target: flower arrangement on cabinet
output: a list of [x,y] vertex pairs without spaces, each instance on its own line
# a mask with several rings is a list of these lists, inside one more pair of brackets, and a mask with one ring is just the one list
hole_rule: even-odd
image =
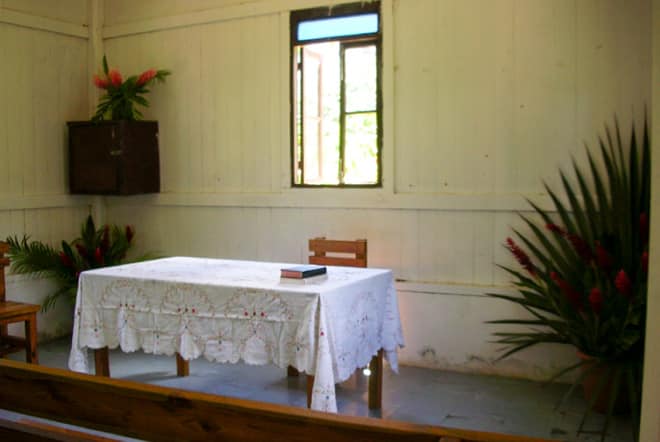
[[14,273],[34,273],[54,279],[57,284],[57,290],[46,297],[42,305],[42,310],[47,311],[60,299],[65,300],[73,305],[75,302],[79,275],[82,271],[97,268],[121,264],[125,259],[127,253],[132,246],[135,233],[134,229],[129,224],[124,227],[105,225],[97,230],[91,215],[81,227],[81,236],[70,243],[66,241],[61,241],[61,250],[57,250],[51,246],[38,241],[29,241],[29,237],[25,236],[21,239],[17,237],[9,237],[5,240],[10,244],[9,255]]
[[169,70],[162,70],[148,69],[138,76],[134,75],[124,79],[118,69],[109,69],[106,57],[103,56],[103,76],[94,75],[94,84],[100,89],[107,92],[101,98],[95,114],[91,120],[95,122],[102,121],[109,113],[111,120],[126,120],[133,121],[142,119],[142,113],[136,108],[137,104],[148,108],[149,102],[142,96],[150,91],[148,87],[157,82],[164,82],[167,76],[171,74]]
[[599,139],[600,162],[587,150],[588,174],[573,161],[574,183],[560,170],[560,176],[566,199],[546,185],[546,189],[557,211],[551,214],[530,201],[535,213],[544,221],[541,227],[525,215],[519,215],[530,230],[526,235],[514,229],[518,241],[508,237],[505,245],[523,269],[500,266],[513,277],[519,296],[496,294],[489,295],[518,304],[531,314],[531,319],[508,319],[489,321],[489,323],[529,327],[523,331],[494,333],[496,342],[504,345],[502,358],[532,346],[543,343],[556,343],[572,345],[586,357],[558,373],[552,380],[580,367],[581,372],[564,399],[591,373],[604,370],[611,376],[598,382],[585,416],[585,420],[600,394],[611,388],[606,405],[606,418],[602,436],[619,397],[625,395],[635,422],[639,419],[647,295],[650,183],[650,143],[646,124],[640,141],[636,135],[634,125],[626,144],[622,139],[617,121],[613,130],[606,126],[605,137]]

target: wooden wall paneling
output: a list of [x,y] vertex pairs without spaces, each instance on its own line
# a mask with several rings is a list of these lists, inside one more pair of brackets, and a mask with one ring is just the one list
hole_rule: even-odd
[[577,130],[582,139],[591,145],[596,139],[596,134],[589,133],[595,128],[601,129],[604,122],[609,121],[618,107],[619,97],[612,93],[618,89],[617,84],[619,80],[613,73],[619,69],[616,62],[617,39],[612,31],[616,18],[605,15],[607,2],[596,0],[589,0],[577,3],[577,57],[578,61],[576,74],[577,88],[584,93],[577,97]]
[[[515,109],[515,128],[516,163],[512,165],[517,171],[516,188],[521,192],[534,192],[543,189],[540,180],[553,173],[559,161],[565,160],[570,149],[575,147],[575,22],[575,1],[564,0],[547,3],[541,0],[516,3],[514,23],[515,45],[515,72],[517,105]],[[549,176],[547,182],[555,182],[555,176]]]
[[419,281],[428,281],[441,280],[452,281],[454,263],[449,260],[448,265],[441,265],[445,259],[442,255],[446,254],[451,246],[453,232],[452,234],[446,212],[424,211],[420,211],[418,215],[418,255],[417,272],[415,279]]
[[[498,38],[500,9],[507,4],[485,0],[471,0],[466,2],[455,2],[453,14],[449,16],[451,34],[440,37],[451,43],[451,57],[443,60],[439,64],[439,69],[450,71],[450,82],[445,82],[439,79],[441,91],[449,87],[450,106],[444,106],[438,116],[438,128],[441,120],[450,122],[446,153],[442,157],[447,166],[446,172],[447,180],[441,184],[440,190],[452,192],[494,192],[494,178],[495,172],[492,159],[495,154],[496,95],[499,47],[500,42]],[[447,103],[447,98],[440,92],[436,98],[437,103]]]
[[494,41],[494,58],[496,65],[493,73],[495,85],[493,116],[495,129],[493,139],[484,141],[493,145],[493,156],[490,160],[493,168],[493,192],[506,194],[516,191],[516,149],[514,143],[515,113],[514,109],[517,105],[515,72],[514,33],[514,19],[516,3],[512,0],[500,0],[497,8],[490,13],[495,26],[491,37]]
[[493,282],[493,274],[496,267],[494,259],[495,255],[494,246],[492,239],[495,232],[495,216],[496,212],[473,212],[474,221],[473,246],[472,248],[473,252],[473,277],[471,283],[479,285],[491,285]]
[[14,60],[13,66],[7,72],[5,85],[7,92],[6,100],[7,142],[9,154],[6,160],[7,168],[7,174],[9,178],[7,193],[14,195],[25,195],[25,181],[31,182],[33,180],[28,177],[24,168],[27,163],[24,154],[26,147],[32,143],[32,130],[27,125],[32,114],[31,101],[31,68],[28,57],[31,31],[23,28],[12,26],[6,26],[6,41],[11,41],[15,44],[6,45],[6,55],[8,60]]
[[478,246],[476,238],[480,225],[479,221],[484,216],[484,212],[470,212],[463,214],[454,212],[450,215],[452,227],[452,238],[458,239],[458,242],[452,242],[453,252],[447,255],[453,255],[452,260],[455,264],[452,281],[470,284],[474,284],[483,275],[476,275],[475,269],[476,263],[476,254]]
[[257,170],[259,171],[258,192],[275,192],[280,189],[272,184],[277,182],[275,178],[279,176],[279,120],[273,116],[278,114],[279,102],[279,92],[288,83],[279,83],[278,67],[282,62],[279,58],[279,46],[286,43],[279,40],[279,18],[277,14],[261,17],[261,23],[264,29],[260,46],[261,50],[258,59],[258,69],[260,76],[260,88],[257,92],[257,105],[260,110],[260,115],[258,136],[259,154],[257,161]]
[[237,86],[241,92],[241,104],[239,113],[240,119],[240,148],[242,152],[241,165],[242,173],[240,186],[242,191],[252,191],[259,188],[259,171],[257,167],[258,157],[261,153],[258,144],[257,132],[265,129],[259,125],[263,109],[257,105],[257,101],[265,98],[256,91],[263,93],[264,89],[258,70],[258,55],[261,51],[262,36],[264,32],[256,23],[261,21],[261,17],[242,19],[243,24],[240,34],[241,56],[241,80]]
[[256,255],[255,259],[262,261],[274,261],[276,256],[277,256],[274,250],[274,229],[272,211],[273,213],[273,208],[259,208],[255,210],[256,226],[255,238],[256,240]]
[[39,174],[36,167],[39,157],[37,150],[38,135],[35,131],[35,117],[41,110],[36,102],[39,92],[35,88],[35,69],[40,63],[39,54],[43,53],[42,40],[43,34],[49,35],[41,31],[27,30],[23,44],[25,51],[22,55],[22,68],[26,75],[16,87],[22,87],[26,89],[24,113],[20,117],[19,125],[20,129],[20,146],[22,158],[23,182],[23,195],[31,195],[39,193],[37,185],[37,178]]
[[[427,124],[432,130],[426,132],[434,138],[424,141],[430,144],[428,148],[420,152],[417,161],[421,167],[421,171],[426,177],[417,191],[424,192],[447,192],[456,190],[457,164],[462,155],[467,154],[464,150],[465,146],[459,144],[459,129],[463,115],[456,115],[461,111],[458,107],[465,91],[476,85],[470,84],[470,77],[462,78],[459,71],[461,63],[467,57],[461,46],[469,40],[474,39],[473,34],[478,34],[477,26],[469,26],[470,32],[461,33],[462,29],[456,24],[458,11],[462,6],[456,2],[435,3],[435,8],[427,11],[420,11],[422,18],[427,22],[426,26],[434,31],[425,38],[430,38],[432,43],[428,46],[431,75],[430,89],[423,88],[417,93],[428,94],[428,98],[435,108],[435,113],[428,116]],[[479,110],[474,108],[472,115],[467,117],[470,121]],[[479,20],[475,15],[472,20]]]
[[[289,93],[289,86],[290,58],[289,54],[288,19],[284,25],[284,17],[288,18],[288,14],[280,13],[272,17],[270,22],[272,39],[271,50],[268,55],[267,62],[270,67],[269,72],[269,81],[268,86],[271,92],[271,97],[269,101],[268,118],[271,130],[270,135],[271,160],[270,169],[270,193],[280,193],[283,187],[288,188],[291,174],[289,163],[290,142],[289,133],[290,118],[289,109],[290,102]],[[286,182],[286,186],[281,185]]]
[[364,231],[360,232],[360,236],[344,237],[341,239],[348,239],[352,240],[362,238],[368,239],[367,250],[368,266],[373,267],[396,269],[395,273],[399,274],[402,263],[402,252],[406,245],[402,243],[403,229],[403,216],[405,212],[401,211],[391,212],[383,210],[365,210],[363,215],[368,225]]
[[[9,160],[11,151],[9,146],[8,123],[9,108],[13,105],[9,101],[9,75],[10,67],[14,67],[9,63],[0,63],[0,93],[0,158],[6,166],[10,166]],[[5,173],[0,174],[0,195],[8,194],[10,190],[10,174],[9,167]],[[4,42],[8,41],[10,31],[13,27],[0,22],[0,41]],[[0,44],[0,60],[9,60],[9,45],[4,44]]]
[[241,30],[244,25],[244,20],[236,20],[219,24],[221,32],[218,36],[218,56],[222,58],[221,94],[222,100],[221,111],[219,115],[219,124],[223,131],[220,135],[221,145],[219,186],[215,189],[221,192],[241,192],[243,183],[242,174],[243,170],[242,163],[244,147],[241,143],[242,128],[241,123],[243,105],[242,86],[244,80],[242,72],[243,52],[253,50],[242,46]]
[[400,222],[400,228],[401,234],[399,255],[400,263],[397,273],[397,277],[406,280],[414,280],[418,278],[418,271],[420,259],[419,251],[420,243],[419,218],[421,211],[408,210],[404,211],[398,211]]
[[32,15],[50,18],[55,20],[84,25],[87,21],[87,6],[88,2],[85,0],[60,0],[53,2],[38,0],[2,0],[0,7],[7,9],[21,12]]
[[[602,2],[593,1],[577,2],[578,39],[577,43],[578,57],[578,70],[576,75],[580,91],[585,92],[578,94],[578,132],[580,139],[595,140],[595,129],[600,130],[605,122],[612,123],[615,113],[619,118],[622,128],[628,128],[631,118],[635,117],[640,125],[643,118],[644,106],[649,104],[650,86],[646,69],[639,67],[650,65],[650,41],[648,37],[650,30],[650,18],[649,1],[634,1],[624,4],[617,0],[610,0]],[[626,59],[626,63],[621,63],[621,59]]]
[[395,63],[396,67],[395,84],[395,98],[397,113],[395,132],[396,145],[395,149],[397,190],[404,193],[432,191],[439,173],[436,137],[436,85],[434,80],[435,58],[433,49],[435,41],[436,25],[431,17],[435,16],[437,2],[429,0],[410,2],[399,2],[395,19]]
[[[319,212],[315,210],[290,209],[272,208],[272,251],[275,261],[295,263],[302,263],[307,261],[307,256],[303,250],[310,233],[312,227],[315,231],[320,227],[316,224],[324,218],[319,217]],[[308,215],[304,216],[305,211]]]
[[4,210],[0,212],[0,238],[4,239],[9,236],[17,236],[21,237],[24,232],[24,211],[20,210]]
[[[57,66],[66,44],[61,37],[40,31],[35,31],[34,50],[35,55],[33,62],[35,67],[32,71],[31,81],[34,106],[31,118],[32,130],[34,134],[33,157],[26,166],[33,170],[34,180],[34,193],[64,193],[65,189],[56,187],[60,153],[65,146],[56,142],[62,139],[59,135],[64,129],[58,119],[58,94],[61,83]],[[81,85],[81,89],[86,89],[86,85]]]
[[186,27],[168,33],[168,37],[172,39],[172,43],[176,50],[176,71],[180,76],[174,84],[176,93],[175,102],[178,108],[175,120],[175,124],[178,129],[175,135],[175,147],[177,163],[181,169],[180,173],[181,179],[178,189],[185,192],[197,192],[201,189],[202,173],[202,155],[200,142],[201,130],[200,119],[201,115],[200,102],[201,94],[207,92],[201,87],[200,76],[200,27]]
[[93,80],[87,71],[88,58],[87,41],[80,39],[66,38],[62,43],[58,61],[54,63],[57,70],[55,75],[59,81],[59,86],[55,105],[57,110],[54,124],[55,130],[51,140],[52,148],[56,145],[62,148],[54,150],[53,159],[55,172],[53,180],[53,187],[61,193],[68,193],[68,132],[66,126],[67,121],[85,120],[91,117],[88,106],[89,83]]
[[217,38],[218,26],[212,24],[200,26],[200,79],[199,84],[201,89],[200,98],[200,107],[202,111],[200,117],[200,141],[202,156],[202,171],[200,191],[207,193],[215,191],[216,182],[217,152],[218,148],[216,122],[219,120],[217,111],[219,103],[223,98],[219,93],[218,81],[220,76],[219,63],[221,56],[217,50],[218,43]]

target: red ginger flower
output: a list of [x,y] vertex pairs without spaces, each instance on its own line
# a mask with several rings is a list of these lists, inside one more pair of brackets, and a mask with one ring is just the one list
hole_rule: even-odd
[[562,235],[562,236],[566,234],[565,230],[561,227],[553,223],[547,223],[546,226],[547,229],[557,234]]
[[95,248],[94,257],[97,263],[102,265],[104,262],[104,258],[100,247]]
[[625,271],[626,270],[621,269],[616,276],[615,281],[615,285],[618,291],[628,299],[631,297],[632,285],[630,280],[628,276]]
[[123,80],[122,76],[118,70],[114,69],[113,69],[108,72],[108,77],[111,83],[114,87],[120,87],[123,82]]
[[560,278],[558,274],[554,271],[549,275],[557,285],[573,307],[580,311],[584,310],[583,309],[580,293],[576,290],[566,281]]
[[601,246],[600,242],[596,241],[595,253],[598,266],[607,271],[611,269],[613,262],[612,258],[605,248]]
[[536,269],[534,265],[528,255],[515,243],[513,239],[509,237],[506,241],[507,243],[507,247],[511,252],[522,267],[528,271],[532,276],[536,276]]
[[147,83],[153,79],[156,76],[157,72],[155,69],[149,69],[141,74],[136,82],[136,86],[141,86]]
[[648,251],[644,251],[641,258],[641,266],[644,273],[648,273]]
[[100,245],[102,251],[104,252],[108,250],[110,241],[109,238],[109,227],[107,224],[104,228],[102,237]]
[[573,246],[573,247],[577,253],[583,260],[587,262],[591,261],[593,255],[591,250],[589,246],[582,238],[577,235],[569,232],[566,236]]
[[128,244],[129,244],[134,236],[134,231],[131,225],[126,225],[125,229],[125,233]]
[[63,252],[60,252],[59,254],[62,264],[66,267],[70,267],[72,266],[72,262],[69,256]]
[[97,88],[102,89],[107,89],[107,88],[109,84],[109,80],[105,78],[101,78],[97,75],[94,75],[93,81]]
[[75,246],[78,252],[81,257],[86,257],[87,255],[87,251],[84,245],[77,243],[79,244],[75,244]]
[[601,312],[603,301],[603,297],[601,291],[597,287],[593,287],[591,291],[589,297],[589,301],[594,312],[594,313],[598,314]]

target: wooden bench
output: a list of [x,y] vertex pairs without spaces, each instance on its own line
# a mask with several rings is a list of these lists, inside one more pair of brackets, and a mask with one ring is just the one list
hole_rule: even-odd
[[61,441],[88,440],[105,441],[113,439],[85,433],[85,428],[112,434],[158,441],[194,440],[253,441],[322,441],[493,442],[548,442],[542,439],[473,431],[452,429],[384,420],[336,415],[299,408],[219,396],[109,378],[98,377],[8,360],[0,360],[0,408],[20,413],[78,426],[79,430],[66,429],[59,425],[36,421],[28,417],[16,420],[0,418],[0,440],[57,440]]

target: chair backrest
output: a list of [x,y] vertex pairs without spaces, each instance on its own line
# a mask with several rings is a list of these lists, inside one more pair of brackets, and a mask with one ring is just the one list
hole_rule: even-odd
[[338,240],[329,240],[324,237],[314,238],[309,240],[309,251],[312,252],[308,259],[310,264],[325,265],[363,267],[367,267],[367,239],[360,239],[352,241]]
[[6,302],[6,295],[5,272],[5,267],[9,265],[10,263],[9,259],[4,256],[9,250],[9,244],[5,242],[0,241],[0,302]]

